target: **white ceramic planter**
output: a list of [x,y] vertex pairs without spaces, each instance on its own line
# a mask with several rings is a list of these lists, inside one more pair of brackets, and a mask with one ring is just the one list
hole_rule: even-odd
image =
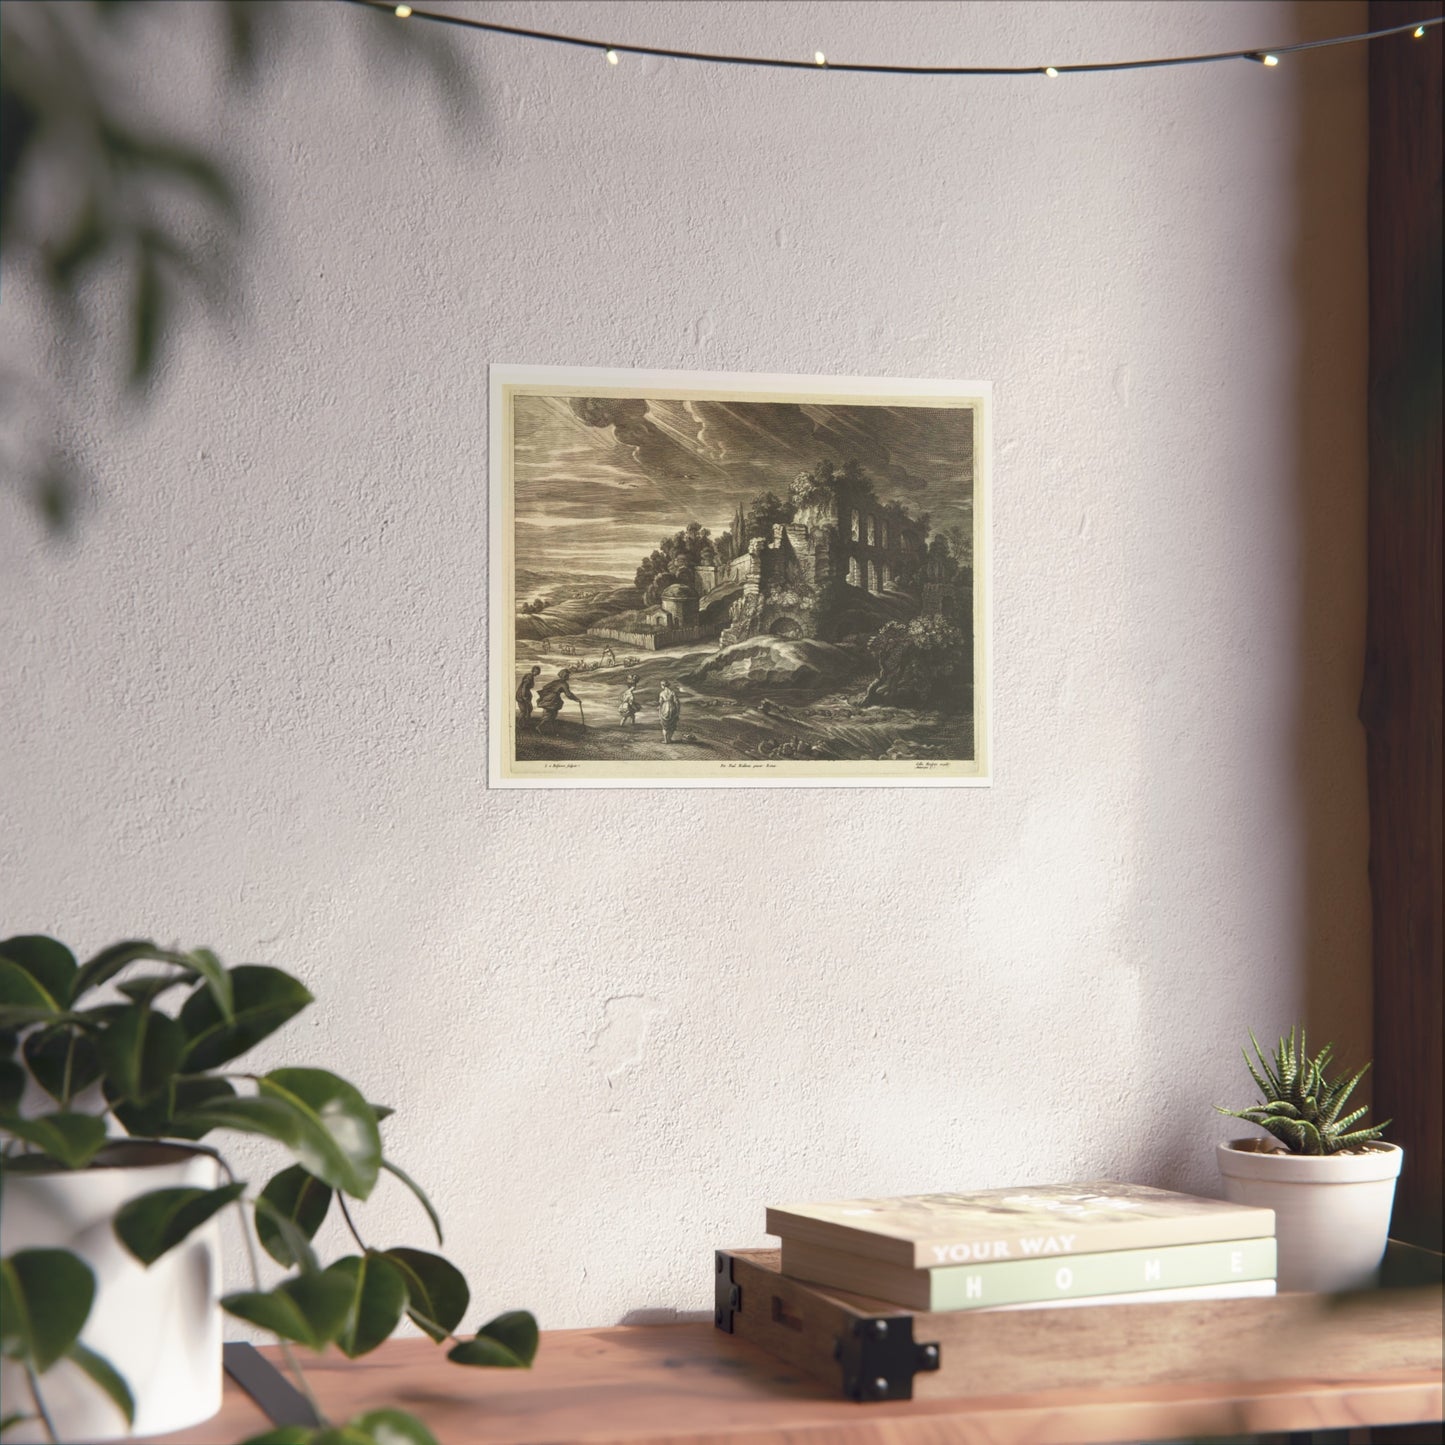
[[1375,1140],[1362,1153],[1311,1156],[1272,1152],[1272,1139],[1248,1138],[1218,1144],[1217,1155],[1226,1198],[1234,1202],[1269,1208],[1275,1211],[1278,1254],[1278,1286],[1280,1290],[1331,1292],[1365,1286],[1383,1257],[1403,1151],[1395,1145]]
[[[136,1404],[133,1434],[149,1436],[201,1423],[219,1411],[222,1393],[219,1224],[214,1218],[147,1269],[126,1251],[115,1236],[110,1222],[125,1201],[155,1189],[185,1186],[218,1187],[217,1161],[180,1145],[118,1142],[105,1148],[92,1166],[76,1172],[58,1168],[39,1174],[7,1169],[0,1209],[0,1251],[7,1255],[24,1248],[67,1248],[86,1260],[96,1275],[97,1292],[81,1341],[106,1357],[126,1380]],[[64,1359],[40,1377],[41,1392],[62,1442],[108,1441],[127,1437],[125,1419],[100,1388]],[[8,1410],[31,1408],[22,1367],[7,1360],[0,1367],[0,1395]],[[6,1432],[6,1444],[46,1439],[37,1421]]]

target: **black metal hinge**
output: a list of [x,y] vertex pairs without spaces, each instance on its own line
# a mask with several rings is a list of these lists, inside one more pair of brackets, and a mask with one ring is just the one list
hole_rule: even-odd
[[722,1251],[716,1251],[715,1256],[715,1326],[727,1333],[733,1333],[733,1313],[741,1311],[742,1288],[735,1284],[732,1277],[732,1259]]
[[913,1338],[913,1316],[903,1315],[871,1317],[854,1321],[850,1332],[836,1338],[834,1353],[842,1368],[844,1395],[855,1402],[912,1399],[914,1374],[921,1371],[937,1371],[940,1366],[940,1349],[937,1343],[916,1343]]

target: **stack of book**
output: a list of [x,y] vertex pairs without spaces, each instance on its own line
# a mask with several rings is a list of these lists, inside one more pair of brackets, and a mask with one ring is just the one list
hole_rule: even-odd
[[772,1207],[767,1210],[767,1231],[781,1239],[780,1271],[799,1280],[924,1311],[1018,1308],[1260,1296],[1275,1293],[1276,1257],[1274,1211],[1131,1184],[1106,1181],[1062,1186],[1031,1186],[966,1194],[936,1194]]

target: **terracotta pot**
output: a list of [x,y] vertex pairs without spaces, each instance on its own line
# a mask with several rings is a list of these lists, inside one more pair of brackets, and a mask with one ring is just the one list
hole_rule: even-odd
[[1275,1211],[1279,1290],[1332,1292],[1368,1286],[1384,1254],[1403,1151],[1396,1145],[1375,1140],[1357,1153],[1311,1156],[1279,1152],[1272,1139],[1248,1138],[1218,1144],[1217,1155],[1226,1199]]
[[[85,1260],[96,1275],[96,1296],[80,1341],[106,1357],[127,1382],[136,1405],[133,1434],[149,1436],[202,1423],[219,1410],[222,1394],[219,1225],[215,1217],[147,1269],[123,1248],[110,1223],[126,1201],[155,1189],[190,1186],[212,1189],[220,1184],[215,1158],[182,1145],[120,1141],[103,1149],[88,1168],[72,1171],[55,1165],[35,1170],[6,1166],[0,1215],[0,1252],[7,1255],[25,1248],[67,1248]],[[62,1441],[109,1441],[129,1435],[123,1416],[102,1390],[71,1363],[62,1359],[40,1378],[41,1394]],[[22,1366],[6,1360],[0,1368],[0,1395],[9,1410],[31,1409]],[[6,1433],[6,1444],[45,1440],[42,1425],[33,1420]]]

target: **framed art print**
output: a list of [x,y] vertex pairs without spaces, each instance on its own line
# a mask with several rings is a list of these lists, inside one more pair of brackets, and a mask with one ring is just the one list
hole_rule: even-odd
[[983,382],[493,366],[490,377],[490,782],[505,787],[982,785],[989,782],[989,481],[991,385]]

